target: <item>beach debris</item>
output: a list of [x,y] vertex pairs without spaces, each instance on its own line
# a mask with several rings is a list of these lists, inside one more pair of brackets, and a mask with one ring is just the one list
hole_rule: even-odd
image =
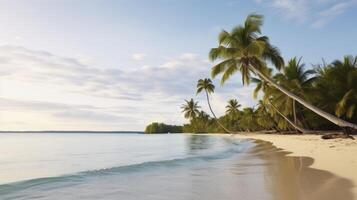
[[337,133],[332,133],[334,134],[330,134],[324,135],[320,138],[325,139],[336,139],[341,138],[346,139],[350,139],[354,140],[354,137],[350,135]]

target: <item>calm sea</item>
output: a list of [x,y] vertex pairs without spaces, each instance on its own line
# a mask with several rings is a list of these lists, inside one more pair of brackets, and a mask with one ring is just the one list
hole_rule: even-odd
[[[271,147],[264,146],[257,148],[257,144],[247,140],[239,140],[231,137],[179,134],[155,135],[133,134],[76,134],[36,133],[6,134],[0,134],[0,200],[26,200],[30,199],[51,200],[76,200],[80,199],[95,200],[195,200],[278,199],[287,199],[286,196],[279,196],[283,188],[290,188],[286,186],[292,184],[291,191],[285,194],[291,199],[301,199],[298,195],[301,188],[295,186],[302,180],[302,166],[296,167],[302,162],[291,159],[276,159],[281,157],[276,154],[267,153],[268,159],[261,152],[274,152]],[[307,189],[318,190],[310,185]],[[315,173],[309,170],[309,176]],[[276,163],[271,164],[275,158]],[[280,172],[288,172],[288,175]]]

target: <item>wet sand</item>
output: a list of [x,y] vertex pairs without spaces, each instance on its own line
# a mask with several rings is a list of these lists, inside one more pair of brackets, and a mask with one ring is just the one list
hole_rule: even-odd
[[291,152],[290,156],[300,156],[313,158],[314,160],[311,166],[312,168],[324,170],[328,171],[338,176],[351,180],[354,185],[352,191],[356,199],[357,197],[357,171],[356,173],[357,165],[357,140],[344,139],[322,140],[320,135],[285,135],[275,134],[253,133],[239,133],[234,136],[235,138],[264,140],[270,142],[275,146]]
[[257,157],[265,161],[265,173],[264,173],[267,189],[271,195],[271,199],[282,200],[334,200],[338,199],[349,200],[353,200],[354,196],[352,190],[354,185],[352,181],[335,175],[330,172],[322,170],[310,168],[314,161],[312,158],[308,157],[289,156],[290,153],[272,145],[272,143],[260,140],[256,140],[256,145],[246,158],[249,160],[249,156]]

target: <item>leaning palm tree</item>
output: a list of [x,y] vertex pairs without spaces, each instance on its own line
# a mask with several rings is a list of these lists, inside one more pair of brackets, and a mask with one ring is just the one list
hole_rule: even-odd
[[[263,97],[263,101],[259,101],[259,105],[263,105],[270,108],[270,112],[273,116],[277,113],[282,117],[276,118],[279,128],[286,129],[289,124],[297,130],[303,133],[307,133],[309,131],[298,125],[295,116],[295,104],[294,100],[289,97],[276,88],[271,86],[267,81],[260,79],[252,77],[251,81],[257,85],[253,92],[253,98],[256,99],[260,91],[264,93]],[[313,70],[304,71],[304,65],[299,63],[301,60],[297,61],[295,57],[288,62],[288,66],[284,67],[284,74],[280,73],[274,76],[273,79],[293,90],[293,92],[304,96],[304,92],[307,90],[314,78],[309,78],[308,75],[313,74]],[[268,68],[263,68],[262,71],[267,77],[272,78],[272,69]],[[286,116],[293,114],[294,116],[294,123]],[[273,104],[279,104],[275,106]]]
[[261,27],[263,23],[263,15],[249,14],[243,26],[238,26],[230,32],[223,30],[219,36],[219,47],[211,49],[209,56],[212,61],[219,60],[223,60],[213,67],[211,73],[213,78],[222,73],[221,84],[222,84],[232,76],[235,72],[239,71],[241,72],[243,85],[248,84],[251,76],[253,74],[264,80],[288,96],[322,117],[339,126],[345,128],[350,128],[357,129],[357,125],[343,120],[331,114],[326,112],[307,102],[302,98],[291,92],[280,85],[267,76],[262,71],[266,66],[266,61],[272,62],[279,71],[284,64],[283,59],[280,54],[279,50],[275,47],[271,45],[267,36],[261,36]]
[[[283,129],[287,129],[287,125],[285,122],[289,124],[297,130],[301,132],[301,133],[305,133],[309,132],[309,131],[297,125],[296,122],[293,122],[283,113],[275,106],[273,105],[272,100],[276,100],[277,96],[277,95],[281,95],[278,97],[282,97],[280,91],[275,88],[271,87],[266,81],[254,78],[251,81],[257,84],[255,89],[253,93],[255,100],[257,96],[260,91],[264,92],[263,98],[264,99],[259,101],[258,106],[260,107],[271,108],[267,110],[269,110],[271,115],[275,115],[277,112],[281,118],[277,118],[278,127]],[[283,118],[286,122],[279,120]],[[278,98],[279,101],[282,98]]]
[[191,120],[196,118],[198,116],[199,112],[199,110],[197,110],[201,107],[198,104],[198,102],[195,102],[192,98],[189,100],[185,100],[185,104],[181,105],[182,113],[184,113],[184,117]]
[[[311,90],[313,81],[316,80],[316,77],[310,77],[316,73],[315,70],[305,70],[305,64],[301,63],[301,59],[294,57],[288,61],[287,66],[283,68],[283,73],[279,73],[274,76],[274,79],[281,85],[289,89],[293,93],[306,100],[306,93]],[[282,107],[285,115],[293,115],[294,119],[294,123],[297,124],[297,107],[294,99],[291,98],[286,95],[278,90],[275,90],[275,97],[276,103],[277,107]],[[303,114],[300,112],[301,116]]]
[[197,85],[197,94],[198,94],[203,91],[205,91],[206,97],[208,104],[210,110],[218,125],[226,132],[230,133],[230,131],[221,124],[217,118],[210,104],[209,94],[214,93],[215,86],[213,84],[211,80],[212,79],[206,78],[204,79],[199,79]]
[[226,114],[231,115],[236,115],[239,111],[240,106],[241,108],[241,104],[238,103],[237,99],[231,99],[226,103],[228,103],[226,107]]
[[273,103],[269,102],[269,104],[273,109],[276,112],[282,117],[292,126],[297,130],[301,132],[302,133],[306,133],[311,132],[297,125],[288,118],[273,105]]

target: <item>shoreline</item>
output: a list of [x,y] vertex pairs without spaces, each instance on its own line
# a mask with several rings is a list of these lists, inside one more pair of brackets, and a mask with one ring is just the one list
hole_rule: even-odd
[[290,153],[286,156],[294,156],[311,157],[314,161],[310,168],[313,168],[328,171],[338,176],[351,180],[354,185],[352,192],[356,198],[357,196],[357,140],[343,139],[339,139],[325,140],[321,139],[321,135],[281,135],[275,134],[253,133],[247,133],[241,134],[242,133],[232,136],[241,139],[246,139],[261,140],[272,143],[275,147],[280,148]]

